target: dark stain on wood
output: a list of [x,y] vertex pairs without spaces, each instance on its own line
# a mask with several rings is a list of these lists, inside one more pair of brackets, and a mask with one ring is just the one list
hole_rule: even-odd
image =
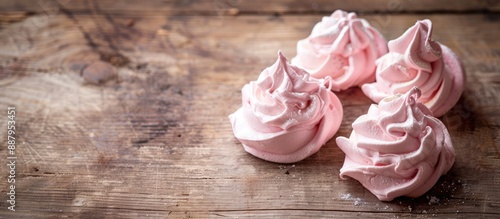
[[100,55],[100,59],[113,65],[118,67],[122,67],[130,63],[130,59],[120,53],[107,53],[101,52]]
[[108,166],[113,160],[113,158],[112,157],[101,154],[100,154],[97,161],[98,165],[104,166]]
[[107,63],[100,61],[98,61],[84,66],[81,71],[80,74],[85,80],[86,81],[93,84],[100,84],[105,82],[115,77],[116,77],[116,72],[115,68],[111,65]]
[[169,25],[165,24],[160,27],[163,29],[168,30],[172,30],[172,27]]
[[498,22],[500,17],[498,13],[486,12],[484,16],[485,17],[485,21],[492,22]]

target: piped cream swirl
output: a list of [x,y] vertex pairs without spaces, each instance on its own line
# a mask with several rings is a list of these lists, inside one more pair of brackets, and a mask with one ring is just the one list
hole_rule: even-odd
[[424,105],[417,101],[421,94],[420,90],[414,87],[405,94],[401,94],[383,99],[378,105],[372,105],[367,114],[361,116],[352,124],[353,130],[349,139],[340,136],[336,140],[337,144],[346,155],[344,164],[340,171],[340,176],[344,178],[348,176],[358,180],[366,188],[381,200],[388,201],[400,196],[418,197],[425,193],[436,183],[440,176],[448,172],[454,163],[455,153],[448,131],[442,122],[433,116],[429,109]]
[[398,38],[389,42],[389,52],[377,60],[376,79],[376,83],[366,84],[362,86],[363,92],[370,98],[377,103],[386,97],[399,93],[405,93],[416,86],[421,90],[422,94],[420,101],[426,105],[433,113],[437,117],[442,116],[455,105],[464,89],[464,74],[463,69],[456,55],[447,47],[432,40],[432,22],[426,19],[418,22]]
[[342,106],[336,95],[328,88],[329,78],[323,79],[315,79],[302,69],[289,64],[283,54],[279,51],[279,57],[276,63],[262,72],[257,81],[253,81],[243,87],[242,92],[242,107],[229,116],[235,136],[243,145],[246,151],[264,160],[281,163],[290,163],[299,161],[318,151],[321,146],[335,134],[339,127],[342,119]]
[[337,10],[330,16],[326,16],[318,23],[314,27],[310,36],[297,42],[297,56],[292,59],[292,64],[305,69],[308,72],[315,78],[323,78],[328,76],[332,78],[332,90],[337,91],[344,90],[350,87],[361,85],[375,80],[375,60],[387,52],[386,41],[381,34],[364,19],[358,18],[355,13],[348,13],[341,10]]

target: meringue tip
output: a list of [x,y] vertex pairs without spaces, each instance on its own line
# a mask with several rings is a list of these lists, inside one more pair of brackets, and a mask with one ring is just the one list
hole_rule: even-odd
[[423,23],[431,26],[432,25],[432,21],[429,19],[422,19],[424,20],[419,20],[415,23]]
[[288,61],[288,60],[281,50],[278,50],[278,59],[283,62],[287,63]]
[[409,94],[410,96],[414,96],[416,100],[417,99],[420,98],[421,94],[421,90],[416,86],[412,86],[414,87],[410,89]]

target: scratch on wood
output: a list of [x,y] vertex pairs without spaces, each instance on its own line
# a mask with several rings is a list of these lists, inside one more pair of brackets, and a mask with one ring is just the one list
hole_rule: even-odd
[[222,217],[229,217],[227,216],[219,213],[215,213],[214,215]]
[[[93,0],[89,2],[93,3],[92,4],[92,11],[94,16],[92,16],[92,20],[95,22],[96,26],[99,31],[103,36],[105,41],[107,42],[109,47],[116,53],[118,53],[118,49],[111,38],[102,28],[102,23],[97,20],[96,19],[96,15],[101,14],[102,14],[99,9],[99,8],[95,2],[94,0]],[[110,20],[108,19],[107,19],[108,21]],[[113,23],[112,24],[113,26]]]
[[[42,131],[40,132],[44,132],[46,128],[47,121],[50,113],[51,113],[51,107],[47,107],[45,113],[44,113],[42,122],[40,130]],[[49,93],[45,99],[48,103],[45,105],[50,105],[51,100],[51,96]]]
[[[23,143],[23,146],[26,146],[28,149],[28,151],[31,156],[31,160],[32,160],[37,163],[41,163],[40,160],[44,162],[42,163],[45,163],[45,159],[41,156],[40,155],[37,151],[38,150],[34,150],[30,144],[27,144]],[[39,160],[36,159],[35,156],[33,156],[32,152],[35,153]]]
[[156,172],[155,187],[155,194],[154,192],[155,196],[154,196],[156,200],[158,196],[158,194],[157,189],[158,191],[159,175],[159,168],[160,164],[158,163],[156,168]]
[[90,36],[90,34],[83,29],[83,27],[77,20],[74,16],[72,12],[68,10],[60,4],[59,3],[60,9],[60,11],[65,15],[76,25],[78,29],[83,35],[84,39],[85,39],[88,46],[95,51],[97,51],[98,46]]
[[485,213],[486,213],[486,207],[487,203],[486,198],[487,198],[487,194],[485,192],[483,199],[483,207],[482,212]]

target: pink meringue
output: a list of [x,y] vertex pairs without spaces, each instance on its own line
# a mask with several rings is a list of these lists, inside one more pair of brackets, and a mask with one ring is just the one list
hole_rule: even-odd
[[327,140],[331,139],[340,126],[343,114],[341,103],[337,97],[327,86],[329,79],[314,79],[304,70],[288,64],[287,60],[280,51],[279,57],[276,63],[264,70],[260,75],[257,81],[253,81],[242,88],[242,107],[229,116],[235,137],[242,143],[245,150],[255,156],[268,161],[280,163],[291,163],[299,161],[318,151]]
[[457,56],[447,47],[431,39],[432,31],[432,22],[428,19],[421,21],[417,21],[415,25],[408,29],[403,35],[396,39],[388,42],[389,52],[377,60],[376,79],[376,83],[366,84],[362,86],[362,90],[369,98],[378,103],[384,98],[399,93],[404,93],[416,86],[422,91],[422,96],[420,100],[423,103],[431,110],[436,117],[442,116],[456,104],[460,97],[464,89],[465,79],[463,69]]
[[346,156],[344,164],[340,171],[341,178],[348,176],[357,180],[380,200],[389,201],[399,196],[418,197],[425,193],[436,183],[440,176],[448,172],[454,163],[455,153],[448,131],[443,123],[432,115],[429,109],[417,100],[421,94],[420,90],[415,87],[405,94],[401,94],[383,99],[379,105],[371,105],[367,114],[361,116],[352,124],[353,130],[349,139],[339,136],[336,141],[341,150],[345,152]]
[[332,79],[332,90],[337,91],[344,90],[350,87],[361,85],[375,80],[375,60],[387,52],[387,43],[381,34],[364,19],[358,18],[355,13],[350,13],[340,10],[336,10],[330,17],[323,17],[322,21],[315,25],[310,36],[297,42],[297,56],[292,59],[292,64],[304,69],[316,78],[323,78],[329,75]]

